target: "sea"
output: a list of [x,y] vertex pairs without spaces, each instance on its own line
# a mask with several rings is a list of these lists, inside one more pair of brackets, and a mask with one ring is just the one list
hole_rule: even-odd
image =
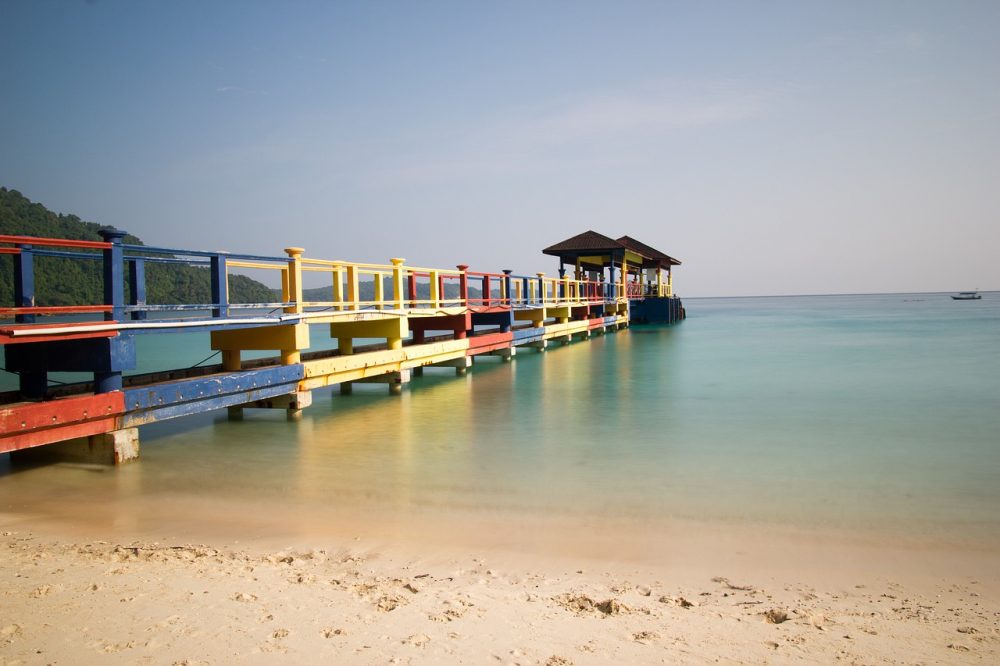
[[[1000,544],[1000,292],[986,292],[980,301],[954,302],[946,293],[686,299],[687,320],[672,326],[643,325],[542,351],[519,349],[514,361],[480,358],[464,377],[447,368],[428,369],[396,396],[380,384],[358,385],[350,396],[331,388],[317,391],[300,421],[289,421],[283,411],[247,410],[243,421],[229,421],[225,410],[141,427],[141,461],[115,468],[65,463],[23,463],[0,455],[0,522],[26,527],[52,525],[91,538],[211,539],[245,543],[257,539],[438,539],[462,546],[485,541],[515,548],[562,529],[588,534],[597,546],[623,532],[669,530],[671,525],[756,526],[850,535],[894,541]],[[139,339],[140,371],[187,366],[211,359],[207,333],[144,336]],[[311,336],[333,346],[321,326]]]

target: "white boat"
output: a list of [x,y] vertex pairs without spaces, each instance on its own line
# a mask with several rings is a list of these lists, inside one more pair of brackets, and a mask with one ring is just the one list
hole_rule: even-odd
[[977,300],[981,299],[981,295],[976,291],[970,291],[966,292],[961,292],[957,295],[953,295],[950,297],[954,300]]

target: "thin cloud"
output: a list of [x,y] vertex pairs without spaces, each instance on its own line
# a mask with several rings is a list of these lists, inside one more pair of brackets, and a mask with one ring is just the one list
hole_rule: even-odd
[[240,86],[228,85],[216,88],[214,92],[221,93],[240,93],[252,95],[268,95],[267,91],[259,90],[247,89]]
[[569,104],[537,121],[538,130],[551,137],[564,139],[601,134],[702,127],[740,121],[758,114],[763,108],[758,95],[739,95],[726,98],[688,98],[683,94],[666,93],[653,95],[631,94],[603,95]]

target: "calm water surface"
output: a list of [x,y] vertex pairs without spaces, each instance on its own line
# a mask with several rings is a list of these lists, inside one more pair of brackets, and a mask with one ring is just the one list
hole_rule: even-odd
[[[243,422],[228,422],[220,412],[142,428],[142,462],[103,472],[69,465],[15,467],[0,455],[0,511],[38,521],[65,521],[97,532],[216,533],[248,539],[293,525],[295,533],[333,532],[346,523],[419,528],[422,523],[461,527],[485,521],[503,524],[654,525],[676,519],[977,541],[1000,539],[1000,294],[988,293],[979,302],[954,302],[945,295],[927,294],[687,300],[689,319],[676,327],[640,327],[541,353],[525,350],[510,364],[487,358],[463,378],[446,369],[429,370],[396,398],[379,386],[358,386],[350,397],[319,390],[301,422],[286,422],[283,412],[250,411]],[[205,334],[145,337],[139,347],[144,369],[195,363],[210,354]]]

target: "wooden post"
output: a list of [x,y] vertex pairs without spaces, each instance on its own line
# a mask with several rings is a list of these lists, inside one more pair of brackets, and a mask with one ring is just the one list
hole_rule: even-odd
[[404,301],[405,297],[403,277],[404,270],[403,265],[406,259],[400,258],[392,258],[391,260],[393,267],[392,275],[393,297],[395,308],[400,310],[404,309]]
[[124,267],[122,241],[127,232],[111,229],[103,229],[98,232],[106,242],[111,243],[111,247],[103,251],[104,305],[112,305],[112,311],[105,314],[105,319],[113,321],[123,321],[125,301],[124,294]]
[[384,287],[383,274],[380,272],[375,272],[373,277],[374,281],[374,299],[376,302],[376,309],[383,310],[384,302]]
[[[35,307],[35,293],[32,246],[27,244],[17,246],[21,251],[14,255],[14,275],[15,307]],[[15,323],[35,323],[37,317],[33,314],[20,314],[15,316]]]
[[[129,276],[128,274],[130,296],[129,300],[131,306],[144,306],[148,303],[146,299],[145,264],[144,258],[128,258]],[[148,312],[139,310],[131,313],[131,320],[143,320],[147,319]]]
[[339,265],[332,270],[333,289],[332,291],[333,301],[339,304],[334,306],[336,310],[344,310],[343,299],[343,277],[341,274],[342,270]]
[[351,264],[347,266],[346,272],[347,290],[347,301],[349,304],[348,309],[355,310],[360,309],[359,300],[360,299],[359,278],[358,269],[356,265]]
[[441,307],[441,296],[442,296],[439,272],[432,270],[429,274],[429,299],[431,302],[431,307],[437,309]]
[[459,288],[460,292],[459,296],[462,306],[467,307],[469,306],[468,286],[467,273],[468,265],[461,264],[463,265],[457,265],[457,269],[460,271],[459,280]]
[[[228,315],[228,293],[227,260],[224,254],[218,253],[212,255],[210,259],[211,297],[213,305],[212,314],[213,318],[226,318]],[[143,288],[143,296],[145,296],[144,290]]]
[[289,255],[288,270],[288,300],[292,305],[283,309],[287,313],[300,313],[303,311],[302,302],[302,255],[305,249],[296,247],[290,247],[283,250]]

